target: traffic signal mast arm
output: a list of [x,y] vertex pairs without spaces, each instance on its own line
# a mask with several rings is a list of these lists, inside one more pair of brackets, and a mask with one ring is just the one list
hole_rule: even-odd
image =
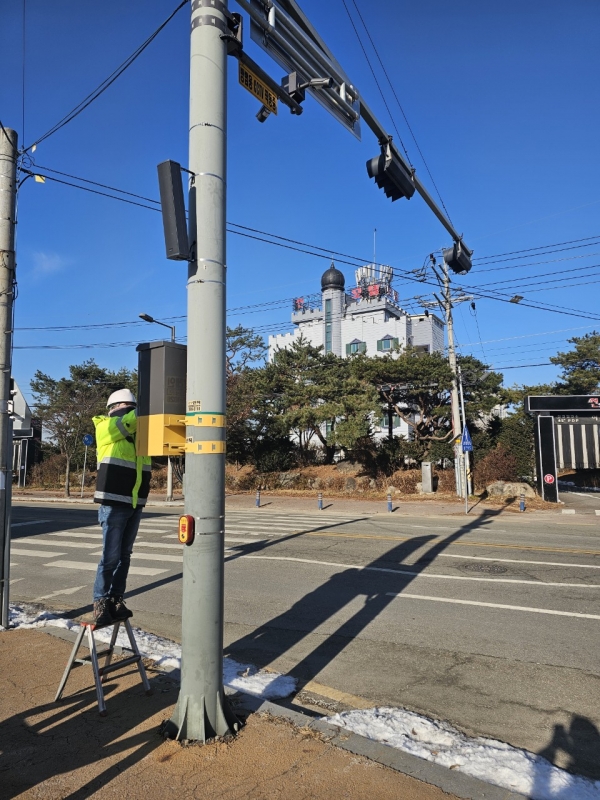
[[394,159],[399,162],[417,191],[456,243],[462,242],[462,237],[441,210],[417,176],[415,170],[408,165],[393,142],[391,137],[382,126],[362,97],[361,96],[360,107],[361,117],[369,128],[375,135],[382,146],[389,145]]
[[[281,66],[293,74],[296,80],[305,79],[304,86],[310,86],[312,95],[349,130],[360,139],[360,119],[364,121],[377,138],[382,149],[381,155],[367,162],[368,173],[392,200],[411,196],[416,190],[453,239],[454,246],[444,252],[444,258],[454,272],[465,274],[470,270],[472,252],[422,183],[411,166],[407,164],[389,135],[356,90],[341,66],[295,0],[237,0],[238,5],[246,11],[255,27],[252,37]],[[302,103],[303,95],[291,95]],[[327,78],[332,79],[329,84],[320,83]],[[260,30],[260,36],[254,36]]]

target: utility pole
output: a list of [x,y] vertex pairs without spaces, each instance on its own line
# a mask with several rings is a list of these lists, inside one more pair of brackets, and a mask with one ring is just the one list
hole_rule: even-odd
[[0,133],[0,591],[0,624],[7,629],[9,622],[10,521],[12,480],[12,427],[11,412],[12,398],[10,393],[15,263],[15,228],[17,177],[18,135],[13,129],[1,128]]
[[239,726],[224,697],[223,680],[224,531],[225,495],[225,316],[226,286],[225,226],[226,198],[226,98],[227,52],[226,43],[221,37],[227,30],[227,1],[219,0],[213,3],[193,2],[191,16],[189,168],[194,176],[189,202],[189,239],[191,247],[188,275],[188,313],[185,513],[193,518],[195,533],[192,543],[184,546],[183,567],[181,688],[176,708],[164,731],[165,735],[182,740],[205,740],[231,733]]
[[454,337],[452,308],[455,304],[472,300],[472,296],[461,293],[453,297],[452,293],[449,264],[442,258],[442,272],[438,272],[436,259],[431,255],[431,267],[441,287],[441,296],[434,293],[435,301],[420,299],[424,308],[432,308],[439,307],[444,315],[448,339],[448,360],[452,373],[451,406],[453,437],[453,443],[455,458],[455,469],[456,489],[458,497],[465,497],[468,488],[465,484],[464,476],[466,463],[468,470],[468,453],[463,454],[459,439],[462,432],[461,416],[459,394],[459,374]]
[[448,340],[448,358],[452,374],[451,402],[453,437],[453,444],[455,456],[455,472],[457,491],[458,496],[464,496],[463,480],[462,460],[464,456],[461,451],[460,444],[455,443],[461,434],[461,426],[459,400],[457,376],[457,364],[453,328],[452,301],[449,269],[446,263],[442,260],[443,278],[443,302]]

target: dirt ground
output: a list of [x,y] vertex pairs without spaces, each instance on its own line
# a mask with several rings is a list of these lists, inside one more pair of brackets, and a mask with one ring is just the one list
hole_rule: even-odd
[[0,695],[0,800],[81,800],[88,799],[166,800],[227,798],[231,800],[303,800],[329,798],[359,800],[451,800],[451,794],[336,747],[314,731],[265,714],[250,715],[240,733],[232,741],[190,746],[163,740],[158,731],[162,721],[170,717],[178,688],[171,678],[154,670],[148,673],[154,692],[147,698],[134,666],[112,674],[106,684],[107,717],[99,717],[90,667],[82,666],[72,671],[61,703],[52,702],[72,645],[38,630],[0,630],[0,674],[3,680]]

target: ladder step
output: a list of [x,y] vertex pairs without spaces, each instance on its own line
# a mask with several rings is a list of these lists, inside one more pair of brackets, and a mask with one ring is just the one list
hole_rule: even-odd
[[[55,702],[60,699],[72,668],[86,663],[92,667],[98,703],[99,711],[102,716],[106,715],[106,707],[102,685],[103,677],[111,672],[122,669],[135,663],[147,695],[152,694],[152,690],[147,678],[140,653],[137,647],[129,619],[112,623],[113,629],[109,646],[100,651],[96,649],[94,630],[99,627],[108,627],[108,625],[102,626],[96,626],[86,621],[82,622],[80,630],[68,661],[55,698]],[[132,651],[132,655],[117,662],[111,663],[115,648],[115,644],[121,623],[123,625],[131,646],[132,647],[122,649]],[[78,651],[86,632],[90,651],[89,656],[77,658]],[[105,657],[105,666],[100,666],[99,661]]]
[[110,665],[103,667],[98,667],[98,674],[102,676],[111,672],[125,667],[129,665],[134,663],[138,663],[141,659],[141,655],[134,655],[120,661]]

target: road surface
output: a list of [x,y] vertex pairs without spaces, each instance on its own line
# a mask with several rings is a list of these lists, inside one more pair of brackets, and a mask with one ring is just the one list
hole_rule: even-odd
[[[470,734],[490,736],[547,756],[556,763],[600,779],[600,521],[590,502],[588,512],[571,515],[489,511],[474,517],[383,514],[294,513],[265,509],[228,511],[226,525],[225,653],[238,659],[294,675],[299,680],[300,702],[332,709],[393,704],[448,721]],[[35,602],[76,615],[89,611],[94,574],[102,544],[94,506],[15,503],[12,533],[11,601]],[[139,627],[179,641],[182,556],[176,533],[178,512],[146,510],[133,556],[127,600]]]

